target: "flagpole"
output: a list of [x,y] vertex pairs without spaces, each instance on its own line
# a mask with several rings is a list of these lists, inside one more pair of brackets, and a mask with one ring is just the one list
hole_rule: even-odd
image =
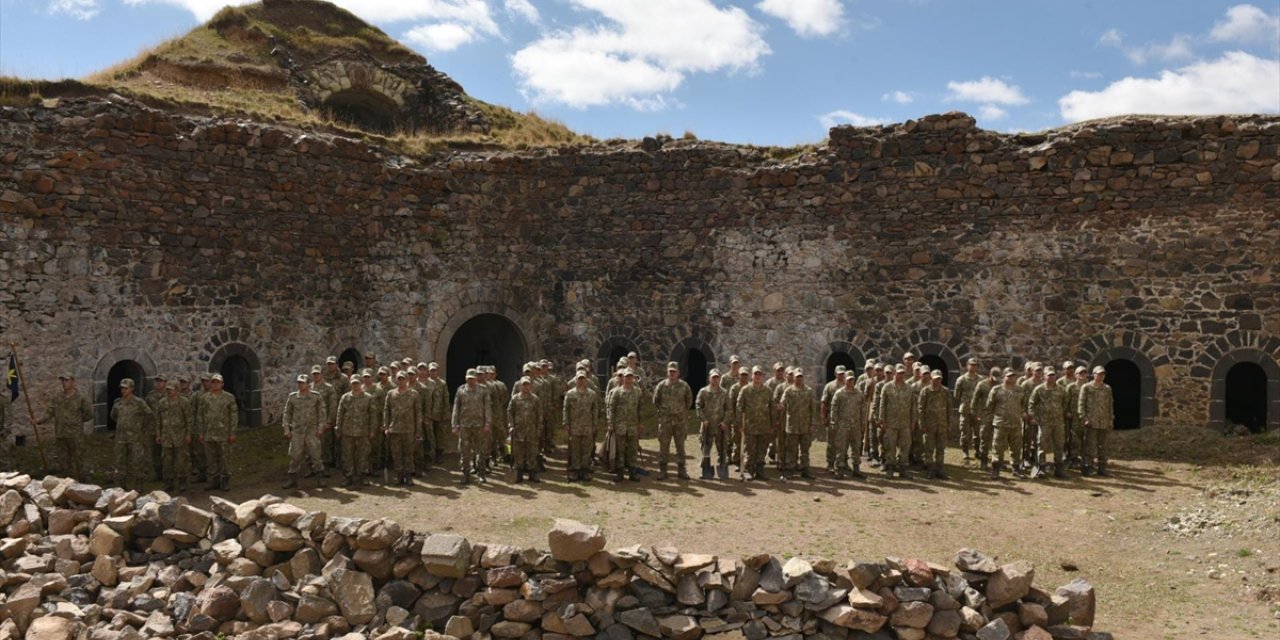
[[37,422],[31,401],[31,397],[26,387],[16,349],[16,343],[11,342],[11,353],[14,359],[14,364],[22,394],[25,398],[29,413],[33,433],[35,437],[43,471],[48,474],[48,465],[42,443]]

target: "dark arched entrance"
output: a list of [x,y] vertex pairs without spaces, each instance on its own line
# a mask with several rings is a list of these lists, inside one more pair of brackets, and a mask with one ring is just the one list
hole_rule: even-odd
[[932,354],[920,356],[919,362],[930,367],[930,371],[941,371],[943,375],[943,385],[949,387],[951,380],[950,371],[946,362],[940,356]]
[[395,128],[399,114],[399,107],[391,98],[379,92],[365,89],[347,89],[333,94],[324,103],[324,108],[334,119],[352,124],[366,130],[390,134]]
[[220,374],[223,378],[224,390],[232,394],[236,401],[239,412],[239,424],[244,427],[258,427],[262,425],[262,375],[260,362],[255,352],[248,346],[242,343],[232,342],[222,346],[210,357],[209,372]]
[[252,375],[251,376],[252,367],[246,358],[240,355],[233,355],[226,358],[222,363],[218,372],[223,378],[224,390],[232,394],[236,400],[239,413],[239,424],[247,426],[258,426],[252,424],[249,409],[249,404]]
[[1267,376],[1262,366],[1253,362],[1241,362],[1232,366],[1226,375],[1225,396],[1225,415],[1228,423],[1244,425],[1254,432],[1264,431],[1267,424]]
[[522,374],[521,368],[526,360],[526,341],[518,327],[507,318],[497,314],[480,314],[466,321],[455,331],[449,342],[446,354],[446,377],[451,394],[464,382],[467,369],[482,365],[496,365],[499,379],[510,388]]
[[350,362],[354,371],[359,371],[363,366],[363,358],[360,352],[354,348],[348,348],[341,353],[338,358],[338,362],[340,367],[345,363]]
[[1135,429],[1141,427],[1142,410],[1141,406],[1142,394],[1142,372],[1133,361],[1125,359],[1110,360],[1105,366],[1106,372],[1105,382],[1112,387],[1113,400],[1114,425],[1116,429]]
[[144,369],[138,362],[131,360],[122,360],[113,365],[107,374],[107,428],[113,431],[117,428],[114,420],[110,418],[110,410],[121,396],[120,385],[121,381],[127,378],[133,380],[135,385],[135,395],[139,397],[145,397],[146,382]]
[[[682,364],[684,370],[683,378],[690,387],[694,398],[697,393],[709,383],[709,369],[707,356],[697,349],[688,349],[685,360]],[[723,385],[723,378],[721,384]]]
[[828,382],[833,381],[837,378],[835,371],[838,366],[842,365],[856,377],[860,372],[861,363],[857,362],[853,356],[845,352],[833,352],[827,358],[824,369],[825,373],[824,381]]

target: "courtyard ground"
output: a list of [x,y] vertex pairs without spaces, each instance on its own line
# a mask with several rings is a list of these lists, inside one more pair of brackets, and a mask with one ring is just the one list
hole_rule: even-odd
[[[1124,639],[1211,637],[1224,640],[1280,637],[1280,433],[1230,438],[1204,428],[1151,428],[1114,434],[1113,478],[1057,481],[991,480],[975,469],[961,467],[959,450],[948,450],[949,481],[889,480],[872,469],[868,481],[837,481],[820,471],[814,481],[769,482],[645,480],[615,484],[599,475],[589,486],[564,482],[560,455],[540,485],[512,485],[502,476],[484,485],[459,488],[456,461],[434,471],[412,488],[371,486],[358,492],[337,488],[280,491],[286,449],[276,427],[243,432],[236,450],[231,500],[243,500],[266,493],[285,495],[301,507],[356,517],[390,517],[418,531],[453,531],[474,540],[546,547],[546,533],[556,516],[603,525],[613,548],[636,544],[671,544],[685,551],[741,556],[760,552],[845,559],[873,559],[891,555],[948,563],[960,547],[974,547],[1005,561],[1027,559],[1036,565],[1036,584],[1050,589],[1080,576],[1095,584],[1099,599],[1097,627]],[[110,435],[93,434],[90,481],[109,483]],[[21,464],[37,468],[34,447],[19,448]],[[814,443],[812,460],[823,461],[823,443]],[[647,453],[656,450],[656,440],[641,443]],[[203,503],[203,492],[192,492],[192,500]]]

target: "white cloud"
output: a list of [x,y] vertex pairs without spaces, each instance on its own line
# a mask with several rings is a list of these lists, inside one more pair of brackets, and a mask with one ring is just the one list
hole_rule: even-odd
[[839,0],[763,0],[755,5],[757,9],[766,14],[782,20],[798,34],[804,37],[827,36],[839,31],[843,23],[843,6]]
[[981,106],[979,109],[979,117],[985,120],[997,120],[1002,119],[1008,116],[1008,111],[994,105],[987,104]]
[[1152,60],[1167,61],[1176,61],[1190,59],[1194,57],[1191,38],[1187,35],[1177,34],[1168,43],[1153,43],[1139,47],[1125,47],[1124,54],[1135,64],[1142,65]]
[[1217,41],[1229,41],[1246,43],[1255,42],[1270,42],[1273,46],[1280,41],[1280,13],[1270,15],[1254,5],[1243,4],[1234,6],[1228,9],[1224,20],[1216,22],[1210,33],[1210,39]]
[[1106,32],[1100,37],[1099,42],[1100,45],[1117,47],[1121,46],[1123,42],[1123,38],[1120,32],[1117,29],[1113,28]]
[[525,95],[535,102],[555,102],[578,108],[615,104],[628,105],[638,109],[664,108],[668,101],[667,94],[679,87],[688,73],[731,71],[754,71],[770,49],[761,36],[762,27],[738,7],[719,8],[709,0],[651,0],[641,3],[606,0],[569,0],[577,9],[597,13],[608,22],[544,34],[541,38],[516,52],[511,61]]
[[859,127],[866,127],[882,125],[887,123],[888,121],[884,119],[865,116],[848,110],[835,110],[818,116],[818,119],[823,126],[829,129],[838,125],[847,124]]
[[98,0],[51,0],[49,7],[50,13],[61,13],[69,15],[80,20],[88,20],[96,16],[100,11],[98,4]]
[[412,28],[404,34],[405,39],[411,43],[419,45],[428,51],[445,52],[453,50],[476,39],[475,34],[465,26],[454,23],[422,24]]
[[1058,101],[1060,113],[1064,119],[1071,122],[1124,114],[1168,114],[1188,115],[1226,113],[1280,112],[1280,93],[1277,89],[1277,80],[1280,76],[1280,61],[1263,59],[1240,51],[1231,51],[1212,61],[1199,61],[1174,71],[1164,70],[1155,78],[1124,78],[1099,91],[1072,91]]
[[891,101],[900,104],[909,104],[914,101],[914,97],[911,93],[899,90],[896,90],[882,95],[882,101]]
[[951,100],[1007,105],[1024,105],[1030,102],[1018,86],[1008,84],[1002,80],[985,76],[978,80],[961,82],[954,81],[948,82],[947,86],[949,91],[947,98]]
[[1068,73],[1070,78],[1077,79],[1097,79],[1102,77],[1102,73],[1098,72],[1088,71],[1073,70]]
[[540,14],[536,7],[528,0],[504,0],[504,6],[507,12],[521,17],[533,24],[540,24]]

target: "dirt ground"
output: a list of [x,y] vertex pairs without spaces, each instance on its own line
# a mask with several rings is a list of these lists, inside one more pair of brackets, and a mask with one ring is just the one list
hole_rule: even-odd
[[[636,544],[672,544],[685,551],[741,556],[761,552],[845,559],[873,559],[889,555],[949,562],[960,547],[974,547],[1005,561],[1024,559],[1036,565],[1036,584],[1050,589],[1080,576],[1095,584],[1099,600],[1096,628],[1126,639],[1211,637],[1219,640],[1280,638],[1280,434],[1226,438],[1208,429],[1181,427],[1115,433],[1112,478],[1057,481],[990,480],[976,469],[961,467],[959,450],[948,450],[949,481],[890,480],[872,469],[868,481],[837,481],[823,472],[813,481],[769,482],[644,480],[617,484],[600,476],[588,486],[563,481],[563,455],[554,457],[541,485],[512,485],[503,476],[483,485],[459,487],[456,461],[435,470],[411,489],[374,486],[357,492],[338,488],[317,489],[308,484],[287,496],[299,506],[347,516],[392,518],[418,531],[454,531],[474,540],[543,547],[553,518],[562,517],[603,525],[613,548]],[[277,428],[245,432],[238,444],[231,499],[242,500],[279,490],[286,450]],[[108,435],[94,434],[102,441],[91,467],[107,470]],[[812,461],[824,460],[823,443],[814,443]],[[26,447],[24,464],[35,465],[33,447]],[[655,440],[641,443],[647,453],[656,450]],[[107,483],[106,474],[96,472],[91,480]]]

